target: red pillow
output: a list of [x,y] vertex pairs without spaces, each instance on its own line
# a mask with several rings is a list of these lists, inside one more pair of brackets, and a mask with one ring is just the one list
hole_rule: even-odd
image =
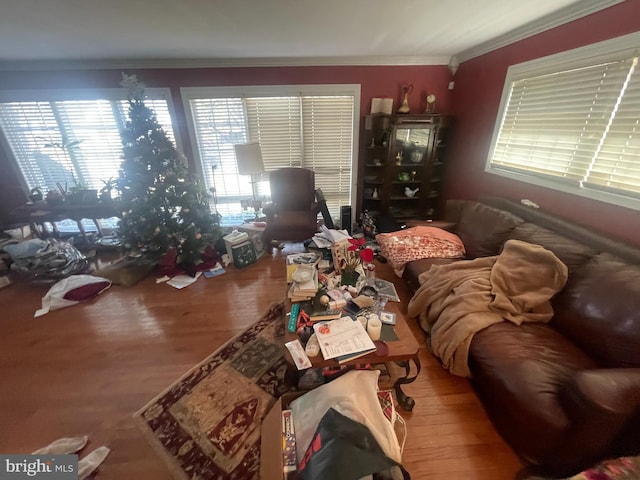
[[87,300],[92,298],[97,295],[110,286],[110,282],[106,281],[101,282],[93,283],[85,285],[72,289],[65,293],[63,297],[65,300],[74,301],[78,302]]

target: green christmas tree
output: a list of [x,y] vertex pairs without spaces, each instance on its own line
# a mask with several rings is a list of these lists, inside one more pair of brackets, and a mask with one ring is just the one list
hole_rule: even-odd
[[138,82],[135,75],[130,76],[123,74],[122,86],[129,90],[129,119],[121,134],[124,152],[118,183],[121,199],[121,221],[119,227],[119,235],[128,254],[140,257],[155,264],[168,252],[175,248],[177,262],[190,272],[194,264],[198,264],[206,247],[215,243],[221,236],[218,215],[212,213],[209,207],[206,192],[195,178],[189,174],[186,158],[178,152],[157,120],[154,112],[145,105],[144,84]]

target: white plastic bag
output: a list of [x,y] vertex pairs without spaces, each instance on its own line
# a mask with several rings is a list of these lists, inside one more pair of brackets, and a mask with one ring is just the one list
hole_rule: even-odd
[[302,459],[324,414],[331,408],[359,423],[366,425],[386,455],[401,464],[401,450],[396,434],[391,424],[382,411],[377,395],[379,374],[379,370],[352,370],[327,384],[321,386],[294,400],[291,405],[296,435],[296,442],[297,458]]

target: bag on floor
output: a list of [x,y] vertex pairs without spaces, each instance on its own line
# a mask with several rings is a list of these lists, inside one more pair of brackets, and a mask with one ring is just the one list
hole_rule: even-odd
[[368,477],[377,480],[389,479],[398,480],[409,480],[410,476],[399,463],[385,455],[383,451],[367,427],[339,413],[331,407],[322,418],[311,442],[299,464],[300,480],[330,479],[335,480],[356,480]]

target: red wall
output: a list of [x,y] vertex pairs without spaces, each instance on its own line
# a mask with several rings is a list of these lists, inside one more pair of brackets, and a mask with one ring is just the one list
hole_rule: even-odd
[[640,212],[572,195],[485,173],[484,171],[507,69],[511,65],[630,33],[640,30],[640,1],[628,1],[581,19],[537,35],[463,63],[456,74],[453,111],[456,118],[455,136],[448,157],[448,174],[445,185],[446,198],[476,199],[483,195],[503,196],[517,200],[527,198],[539,204],[542,209],[640,247]]
[[[176,115],[175,122],[187,157],[193,160],[193,152],[186,127],[184,112],[179,93],[180,87],[215,86],[319,84],[361,84],[361,104],[360,117],[370,112],[370,100],[374,97],[394,97],[394,109],[400,106],[402,87],[409,83],[414,85],[414,91],[408,99],[412,113],[421,113],[425,107],[424,99],[427,93],[434,93],[437,98],[436,106],[440,113],[451,113],[451,94],[447,89],[450,77],[447,66],[370,66],[226,68],[125,70],[134,74],[149,87],[171,88]],[[0,89],[111,88],[120,88],[121,69],[104,70],[38,72],[0,72]],[[20,183],[4,152],[0,148],[0,206],[6,209],[22,204],[26,199],[19,188]]]

